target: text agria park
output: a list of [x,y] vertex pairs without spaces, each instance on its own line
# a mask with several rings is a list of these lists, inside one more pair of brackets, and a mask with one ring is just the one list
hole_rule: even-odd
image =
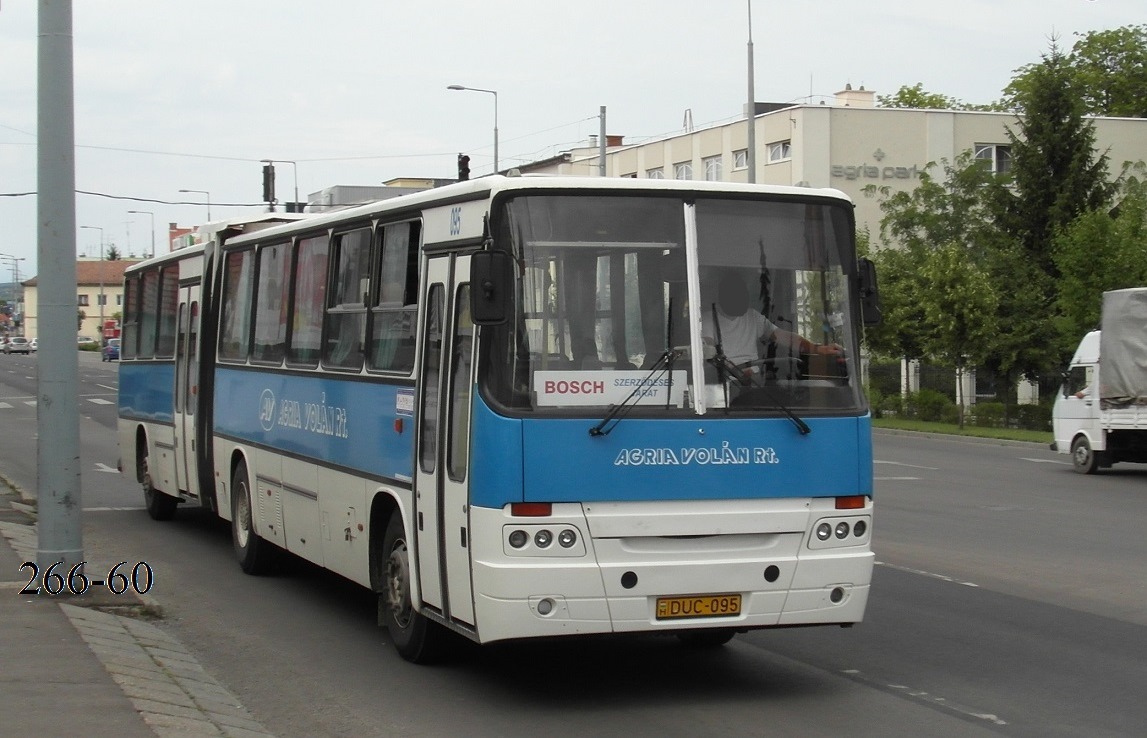
[[745,447],[733,448],[726,442],[719,447],[711,448],[704,447],[682,448],[678,450],[667,448],[634,448],[622,450],[615,459],[614,466],[702,465],[746,465],[779,464],[780,460],[773,448],[751,448]]

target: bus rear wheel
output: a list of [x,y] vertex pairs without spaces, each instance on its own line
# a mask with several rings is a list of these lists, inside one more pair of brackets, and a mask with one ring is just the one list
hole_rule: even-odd
[[148,514],[153,520],[160,521],[170,520],[174,516],[179,500],[155,489],[150,469],[149,457],[145,446],[137,456],[138,461],[137,476],[142,486],[145,500],[145,506]]
[[231,491],[232,527],[233,546],[241,568],[247,574],[258,575],[270,572],[273,567],[274,552],[273,545],[260,537],[254,532],[251,499],[247,470],[244,463],[239,463],[233,474]]
[[403,658],[413,663],[430,663],[440,660],[443,655],[446,632],[441,626],[428,620],[414,609],[411,593],[412,574],[410,568],[410,553],[401,515],[397,510],[391,514],[386,528],[381,554],[382,588],[378,602],[380,622],[386,626],[395,648]]

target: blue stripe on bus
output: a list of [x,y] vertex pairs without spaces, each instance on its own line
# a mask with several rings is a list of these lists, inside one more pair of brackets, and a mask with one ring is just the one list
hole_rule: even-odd
[[118,405],[120,417],[156,422],[173,423],[173,411],[174,364],[158,362],[128,362],[119,363],[119,382]]
[[[589,436],[592,419],[507,419],[491,413],[480,401],[476,403],[470,497],[473,505],[498,508],[509,502],[625,501],[770,498],[872,494],[872,461],[870,417],[806,418],[811,432],[803,437],[787,418],[749,419],[727,418],[715,413],[707,418],[660,420],[625,418],[608,436]],[[507,462],[522,458],[522,466]]]
[[[352,381],[328,375],[285,374],[234,369],[222,366],[216,371],[214,413],[216,433],[314,460],[359,471],[372,476],[407,480],[411,479],[414,442],[413,388],[375,381]],[[402,418],[402,431],[396,430],[396,420]]]

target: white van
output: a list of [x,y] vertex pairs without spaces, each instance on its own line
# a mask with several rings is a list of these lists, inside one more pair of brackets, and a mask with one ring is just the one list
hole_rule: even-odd
[[1075,352],[1053,409],[1053,450],[1071,454],[1073,466],[1080,473],[1089,474],[1118,462],[1147,462],[1147,287],[1104,292],[1102,328],[1085,335]]

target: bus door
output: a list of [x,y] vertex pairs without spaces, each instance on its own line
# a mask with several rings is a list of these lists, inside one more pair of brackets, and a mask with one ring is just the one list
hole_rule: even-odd
[[201,499],[198,481],[197,449],[195,443],[196,402],[198,367],[198,337],[200,285],[180,287],[176,332],[174,407],[174,425],[176,480],[179,489],[187,492],[190,496]]
[[415,514],[418,572],[423,602],[441,611],[448,619],[465,624],[475,623],[470,562],[470,541],[468,491],[468,463],[474,332],[469,311],[469,256],[448,255],[429,259],[424,304],[426,308],[418,396],[418,433],[415,473]]

